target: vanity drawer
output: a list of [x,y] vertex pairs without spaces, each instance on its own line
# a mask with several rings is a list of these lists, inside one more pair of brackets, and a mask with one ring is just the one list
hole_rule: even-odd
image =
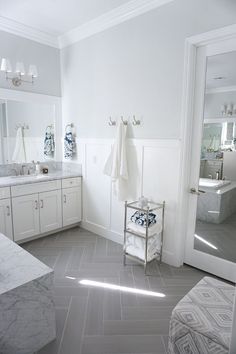
[[11,188],[12,197],[37,193],[44,192],[61,189],[61,180],[54,180],[52,181],[44,182],[28,184],[13,186]]
[[72,187],[81,186],[81,177],[75,177],[71,178],[67,178],[62,180],[62,188],[68,188]]
[[10,198],[10,187],[1,187],[0,190],[0,199],[3,199]]

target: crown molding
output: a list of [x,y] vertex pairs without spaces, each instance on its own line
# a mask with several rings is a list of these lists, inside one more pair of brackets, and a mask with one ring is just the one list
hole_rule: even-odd
[[61,49],[93,35],[100,32],[136,17],[147,12],[171,2],[175,0],[132,0],[92,20],[58,37],[54,36],[13,20],[0,16],[0,30],[34,41],[38,42],[42,44]]
[[206,94],[214,94],[218,93],[231,92],[235,92],[236,90],[236,85],[232,86],[227,86],[216,88],[208,89],[206,90]]
[[1,16],[0,17],[0,30],[3,31],[34,41],[38,42],[42,44],[57,48],[59,48],[58,44],[58,40],[57,37],[48,34],[40,31],[33,28],[20,23]]
[[66,33],[58,37],[59,42],[59,46],[61,49],[82,40],[95,34],[117,25],[121,23],[129,20],[135,17],[161,6],[174,1],[175,0],[132,0],[127,3],[112,10]]

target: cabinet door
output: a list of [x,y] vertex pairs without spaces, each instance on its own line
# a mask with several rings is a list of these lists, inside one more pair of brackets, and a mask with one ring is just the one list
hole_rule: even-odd
[[65,226],[77,223],[81,221],[81,188],[79,187],[75,187],[71,188],[67,188],[62,190],[63,202],[63,226]]
[[56,190],[54,191],[39,193],[40,216],[40,225],[41,233],[49,232],[49,231],[61,228],[62,226],[62,220],[61,199],[61,190]]
[[4,234],[6,236],[11,239],[13,239],[12,224],[11,205],[10,199],[3,199],[5,200],[0,200],[0,233]]
[[23,196],[12,198],[13,225],[14,229],[14,240],[17,241],[25,239],[39,234],[40,233],[39,222],[39,211],[38,194],[33,194],[31,195]]

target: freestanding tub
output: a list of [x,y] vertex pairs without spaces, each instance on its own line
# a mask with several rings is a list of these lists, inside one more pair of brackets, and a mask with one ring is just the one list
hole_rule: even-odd
[[231,215],[236,213],[236,182],[209,179],[201,178],[199,182],[199,189],[205,192],[200,195],[198,199],[197,210],[197,219],[206,222],[220,224]]
[[199,187],[214,189],[219,189],[232,183],[228,180],[220,180],[204,178],[200,178],[199,183]]

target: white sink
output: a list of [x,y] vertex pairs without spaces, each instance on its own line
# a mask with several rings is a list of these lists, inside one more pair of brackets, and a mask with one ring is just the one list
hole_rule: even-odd
[[24,175],[10,176],[10,178],[14,179],[18,179],[31,178],[35,179],[44,178],[48,176],[46,175],[41,174],[39,175]]

